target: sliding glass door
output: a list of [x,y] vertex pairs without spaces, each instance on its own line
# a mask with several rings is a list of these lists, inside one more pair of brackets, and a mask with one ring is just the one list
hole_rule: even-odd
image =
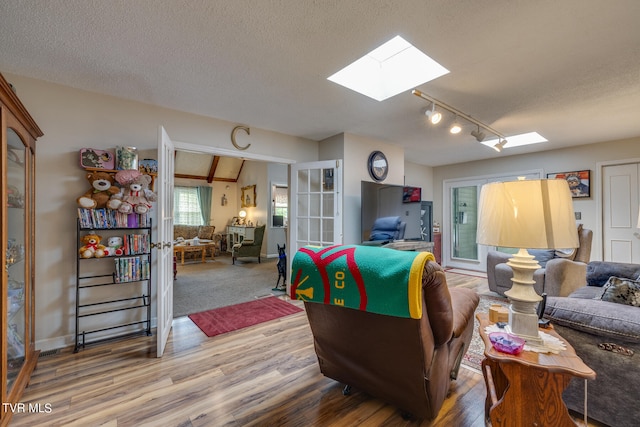
[[522,177],[526,179],[539,179],[542,175],[542,171],[529,171],[519,175],[508,175],[472,178],[466,180],[452,181],[444,181],[443,207],[442,264],[447,267],[467,269],[467,270],[486,271],[486,257],[489,249],[494,249],[476,243],[478,216],[478,203],[481,187],[486,183],[512,181]]

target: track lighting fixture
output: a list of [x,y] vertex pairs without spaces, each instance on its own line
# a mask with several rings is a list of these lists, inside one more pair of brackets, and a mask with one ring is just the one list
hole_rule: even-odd
[[450,129],[450,133],[455,134],[456,134],[460,133],[462,129],[457,120],[457,117],[456,117]]
[[435,110],[435,103],[432,103],[432,106],[431,110],[426,109],[425,114],[430,122],[435,125],[439,123],[440,122],[442,118],[442,114],[440,112],[436,111]]
[[[416,89],[411,92],[417,96],[426,100],[432,103],[431,109],[428,109],[425,113],[433,125],[439,122],[441,118],[441,114],[435,111],[436,105],[441,109],[443,109],[455,114],[456,118],[454,123],[450,129],[451,134],[456,134],[461,132],[461,127],[458,122],[458,118],[462,118],[467,121],[476,125],[478,129],[474,129],[470,134],[475,137],[478,142],[483,142],[487,135],[481,129],[490,133],[498,137],[498,141],[492,148],[499,152],[502,150],[507,142],[506,137],[491,127],[479,121],[457,109],[422,92]],[[434,116],[437,114],[438,116],[437,121]]]
[[480,130],[480,126],[478,126],[476,130],[471,131],[471,133],[470,134],[475,137],[478,142],[481,142],[485,139],[486,135],[485,133]]
[[507,141],[506,139],[500,139],[498,143],[495,144],[492,148],[498,152],[501,152],[505,145],[506,145]]

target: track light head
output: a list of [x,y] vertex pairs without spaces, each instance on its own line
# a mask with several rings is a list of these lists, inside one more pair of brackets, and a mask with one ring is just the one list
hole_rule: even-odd
[[457,117],[450,129],[450,133],[455,134],[456,134],[460,133],[462,129],[457,120]]
[[471,131],[471,135],[475,137],[478,142],[482,142],[485,138],[486,137],[485,133],[481,131],[479,125],[477,129],[478,130],[475,130]]
[[436,111],[435,110],[435,103],[432,103],[432,107],[430,111],[428,108],[425,112],[425,114],[430,122],[435,125],[436,124],[440,122],[442,118],[442,114],[440,112]]
[[492,148],[498,152],[501,152],[505,145],[506,145],[507,141],[506,139],[502,139],[497,143],[492,147]]

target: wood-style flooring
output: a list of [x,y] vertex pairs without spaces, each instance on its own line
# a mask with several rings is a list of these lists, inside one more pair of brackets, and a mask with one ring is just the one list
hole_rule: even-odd
[[[156,359],[155,336],[134,338],[88,347],[74,355],[70,349],[41,358],[21,401],[25,403],[25,412],[13,414],[11,426],[323,426],[443,426],[484,427],[484,401],[486,393],[482,374],[462,367],[438,416],[434,421],[405,420],[398,409],[354,389],[349,397],[342,394],[343,385],[325,377],[319,371],[309,326],[304,312],[208,339],[187,317],[175,319],[164,357]],[[486,279],[447,273],[449,285],[470,287],[481,293],[487,291]]]

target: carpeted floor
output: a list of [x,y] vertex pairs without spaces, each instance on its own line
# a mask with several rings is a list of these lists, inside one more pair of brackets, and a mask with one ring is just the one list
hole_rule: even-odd
[[[479,323],[474,314],[474,330],[469,349],[463,358],[462,364],[479,372],[481,368],[481,362],[484,357],[484,343],[478,333]],[[475,312],[476,313],[483,312],[488,313],[491,304],[500,304],[506,306],[508,305],[508,300],[499,296],[485,295],[481,295],[479,304]]]
[[271,295],[281,295],[285,292],[273,291],[278,277],[277,266],[277,258],[267,259],[262,259],[260,263],[254,258],[236,260],[236,264],[232,265],[231,255],[222,255],[203,263],[197,261],[187,262],[183,265],[178,263],[177,268],[178,272],[174,285],[174,318],[180,317],[199,312],[249,301]]

